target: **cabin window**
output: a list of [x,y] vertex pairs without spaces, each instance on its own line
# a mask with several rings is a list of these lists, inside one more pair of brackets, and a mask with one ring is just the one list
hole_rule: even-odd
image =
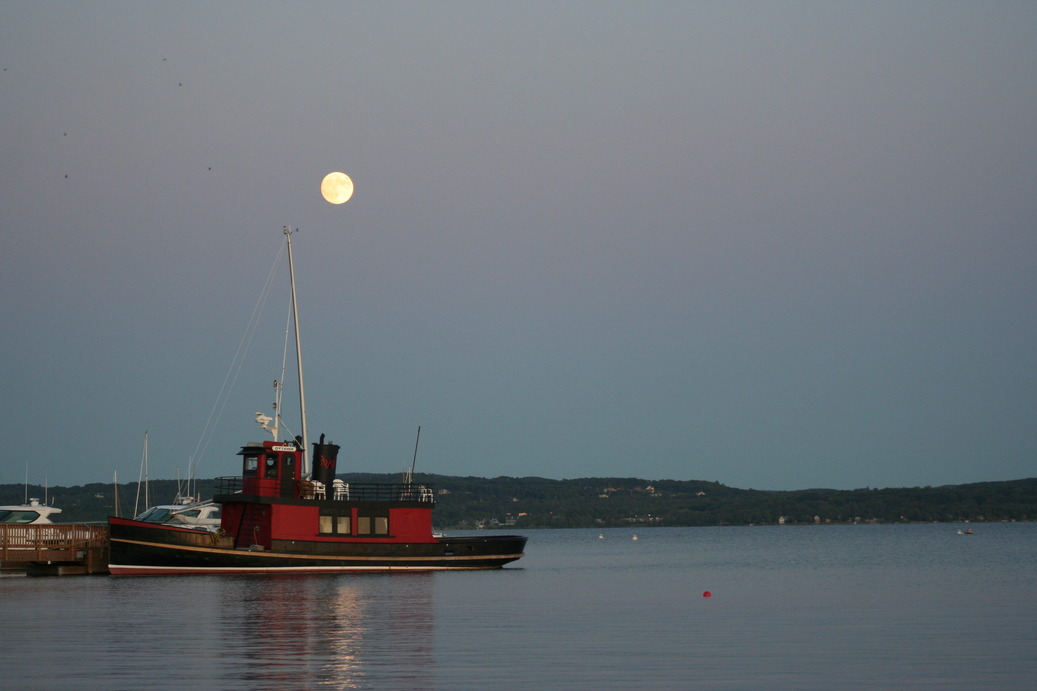
[[30,524],[41,516],[38,512],[32,511],[9,510],[7,511],[0,511],[0,523],[25,524]]
[[265,457],[265,477],[269,479],[275,479],[278,477],[277,458],[276,454],[267,454]]
[[388,514],[379,512],[378,512],[357,515],[357,535],[389,535]]
[[319,533],[327,535],[351,535],[351,522],[349,514],[345,515],[328,512],[330,513],[321,513],[319,520]]
[[245,476],[254,477],[258,475],[259,460],[257,456],[251,455],[244,458],[243,475]]

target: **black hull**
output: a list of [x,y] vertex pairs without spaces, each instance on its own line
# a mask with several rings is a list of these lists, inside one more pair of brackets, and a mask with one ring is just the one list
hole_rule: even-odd
[[496,569],[521,557],[526,540],[523,536],[503,535],[445,538],[426,543],[404,543],[363,541],[321,542],[292,542],[266,550],[233,548],[227,539],[211,533],[128,522],[111,524],[109,571],[115,576],[138,575],[274,573],[311,573]]

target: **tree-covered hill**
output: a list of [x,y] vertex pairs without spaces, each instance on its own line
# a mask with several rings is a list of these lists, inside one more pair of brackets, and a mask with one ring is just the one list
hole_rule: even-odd
[[[437,504],[435,518],[437,528],[521,527],[532,528],[608,527],[629,525],[682,526],[880,522],[1037,521],[1037,478],[934,487],[841,490],[815,489],[788,491],[744,490],[704,481],[646,480],[634,478],[589,478],[554,480],[535,477],[480,478],[417,474],[414,482],[435,488]],[[47,490],[51,504],[62,509],[61,522],[102,521],[115,512],[114,485],[96,483],[74,487],[53,487]],[[0,484],[0,504],[21,504],[27,496],[44,499],[44,487]],[[136,482],[118,486],[121,516],[146,508],[142,490],[139,497]],[[178,492],[178,481],[153,479],[149,484],[149,504],[171,503]],[[399,475],[341,474],[346,482],[399,482]],[[203,498],[213,495],[214,480],[197,481],[194,491]]]

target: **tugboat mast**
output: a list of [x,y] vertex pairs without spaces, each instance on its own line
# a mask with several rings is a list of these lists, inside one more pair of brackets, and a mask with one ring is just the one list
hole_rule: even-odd
[[283,231],[287,239],[292,306],[292,314],[294,325],[299,388],[302,441],[302,458],[301,477],[310,478],[309,445],[304,387],[302,357],[301,352],[300,335],[292,247],[291,238],[293,230],[289,226],[284,226]]

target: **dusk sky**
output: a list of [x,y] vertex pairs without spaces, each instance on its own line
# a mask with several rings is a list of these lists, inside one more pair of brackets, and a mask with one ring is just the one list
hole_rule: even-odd
[[[310,438],[323,434],[342,447],[338,471],[399,472],[410,465],[418,425],[422,428],[417,471],[449,475],[695,479],[754,489],[904,487],[1018,479],[1037,474],[1037,2],[5,2],[0,7],[0,264],[4,449],[0,483],[69,484],[136,480],[147,429],[151,478],[176,478],[194,461],[200,478],[237,474],[241,444],[267,438],[253,417],[271,411],[273,379],[280,379],[288,301],[283,225],[293,226]],[[323,201],[319,182],[331,170],[351,175],[356,194],[340,207]],[[298,432],[294,374],[285,415]],[[269,298],[258,301],[273,269]]]

